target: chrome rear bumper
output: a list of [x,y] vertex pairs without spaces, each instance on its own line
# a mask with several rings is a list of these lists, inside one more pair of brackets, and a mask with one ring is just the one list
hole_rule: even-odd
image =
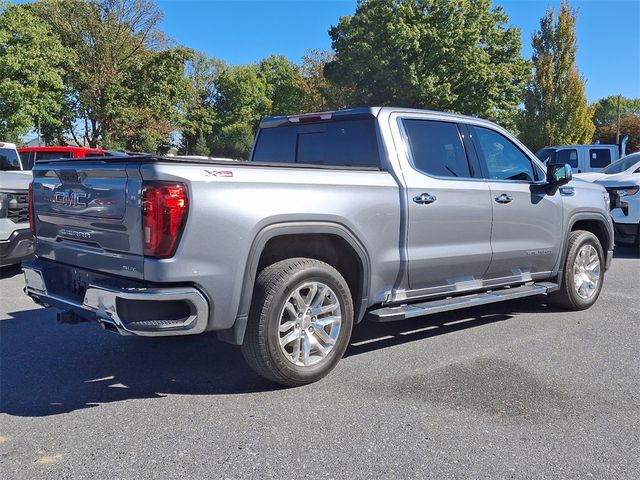
[[95,283],[89,284],[86,289],[82,300],[63,294],[51,292],[47,285],[42,271],[36,267],[28,265],[23,267],[25,278],[25,293],[34,299],[37,303],[55,307],[61,310],[71,310],[80,317],[89,320],[95,320],[103,326],[124,335],[153,336],[169,336],[197,334],[206,330],[209,317],[209,305],[204,296],[194,287],[145,288],[141,287],[121,287],[116,288]]

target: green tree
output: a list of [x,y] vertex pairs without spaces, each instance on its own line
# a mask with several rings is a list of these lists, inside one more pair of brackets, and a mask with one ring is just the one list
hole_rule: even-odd
[[246,158],[250,150],[255,130],[261,118],[269,115],[272,108],[272,100],[268,97],[269,90],[265,78],[261,75],[258,67],[254,65],[244,65],[227,68],[219,75],[216,82],[215,111],[217,122],[210,140],[211,151],[216,155],[238,158]]
[[590,107],[586,99],[584,81],[576,68],[576,52],[577,46],[575,29],[576,15],[567,1],[563,1],[557,18],[550,7],[540,22],[540,30],[534,33],[532,37],[534,74],[525,94],[524,111],[520,122],[521,139],[534,151],[546,145],[588,143],[592,140],[595,127],[592,121],[594,109]]
[[189,50],[181,48],[169,48],[169,43],[159,29],[163,14],[152,0],[44,0],[34,5],[42,17],[59,33],[65,45],[73,51],[78,63],[67,70],[67,84],[69,88],[69,102],[74,119],[67,127],[77,140],[76,129],[78,122],[85,141],[92,146],[100,144],[107,146],[150,150],[155,151],[159,143],[169,142],[172,129],[179,123],[186,85],[182,73]]
[[183,122],[181,128],[182,139],[180,153],[185,154],[209,155],[209,148],[206,142],[206,137],[211,134],[216,123],[216,113],[214,108],[217,78],[226,67],[223,62],[208,57],[202,53],[196,52],[186,66],[186,77],[188,85]]
[[185,152],[187,155],[190,154],[201,156],[209,156],[210,154],[209,148],[205,137],[201,132],[198,136],[192,149],[193,151]]
[[265,81],[267,88],[267,95],[271,101],[270,115],[284,115],[302,113],[304,102],[304,92],[302,89],[302,74],[299,66],[282,55],[271,55],[261,61],[258,65],[258,70],[259,74]]
[[34,13],[30,5],[12,5],[2,1],[0,5],[0,139],[17,141],[33,127],[39,125],[60,126],[60,115],[64,108],[63,82],[64,66],[69,54],[51,28]]
[[[621,117],[620,128],[620,141],[625,135],[629,135],[626,151],[626,153],[631,153],[640,151],[640,115],[629,113]],[[612,144],[616,143],[617,124],[600,125],[597,130],[597,136],[601,143]]]
[[[618,114],[618,95],[604,97],[595,103],[595,110],[593,120],[594,124],[598,127],[617,124]],[[620,97],[620,116],[624,117],[629,114],[632,114],[640,116],[640,98],[633,99],[624,97]]]
[[326,67],[325,73],[330,80],[338,84],[353,87],[350,104],[381,105],[398,104],[402,106],[436,109],[478,115],[495,120],[507,126],[512,126],[524,87],[529,77],[529,63],[520,55],[521,43],[519,30],[507,26],[508,17],[501,7],[491,8],[491,0],[364,0],[359,2],[354,15],[344,17],[329,31],[336,56]]
[[301,71],[302,75],[301,84],[301,89],[303,93],[303,106],[302,110],[306,112],[315,112],[346,107],[351,93],[349,86],[340,86],[329,80],[324,74],[325,66],[334,60],[335,56],[332,52],[323,51],[312,49],[307,52],[302,58]]

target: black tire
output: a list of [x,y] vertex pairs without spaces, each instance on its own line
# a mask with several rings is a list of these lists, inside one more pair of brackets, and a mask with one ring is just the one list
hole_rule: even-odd
[[[602,247],[598,239],[592,232],[577,230],[571,232],[567,243],[567,249],[559,290],[548,295],[550,303],[561,308],[572,310],[583,310],[592,306],[598,298],[601,291],[604,279],[605,269],[605,259]],[[580,251],[585,245],[590,245],[594,247],[597,253],[600,264],[600,275],[598,285],[589,298],[584,298],[579,295],[574,280],[574,264],[577,256]]]
[[[343,355],[348,345],[353,325],[353,308],[351,295],[347,283],[337,270],[325,263],[317,260],[304,258],[292,258],[275,263],[262,270],[256,280],[246,332],[241,349],[244,357],[250,367],[261,376],[279,384],[287,386],[298,386],[315,382],[327,375],[336,365]],[[308,282],[319,282],[329,287],[336,296],[340,306],[341,320],[340,330],[331,350],[316,365],[298,366],[288,359],[280,346],[280,317],[284,307],[294,290]]]

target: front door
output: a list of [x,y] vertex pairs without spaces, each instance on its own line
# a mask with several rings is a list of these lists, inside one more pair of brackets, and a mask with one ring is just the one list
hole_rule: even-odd
[[551,196],[546,193],[542,171],[516,144],[500,132],[487,128],[475,126],[472,131],[490,190],[493,209],[493,225],[491,237],[493,256],[487,275],[488,280],[525,281],[543,277],[552,271],[560,253],[562,229],[562,200],[560,190]]

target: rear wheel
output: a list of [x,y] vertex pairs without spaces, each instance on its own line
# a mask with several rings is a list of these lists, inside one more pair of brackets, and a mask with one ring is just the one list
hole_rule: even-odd
[[242,351],[247,363],[261,376],[286,386],[296,386],[314,382],[328,374],[342,357],[348,345],[353,323],[353,307],[348,285],[339,272],[326,263],[314,259],[294,258],[278,262],[264,269],[258,276],[256,283]]
[[568,242],[564,268],[562,276],[560,290],[549,295],[552,304],[571,310],[581,310],[589,308],[597,299],[601,291],[604,277],[604,257],[602,247],[597,237],[590,232],[578,230],[570,233]]

